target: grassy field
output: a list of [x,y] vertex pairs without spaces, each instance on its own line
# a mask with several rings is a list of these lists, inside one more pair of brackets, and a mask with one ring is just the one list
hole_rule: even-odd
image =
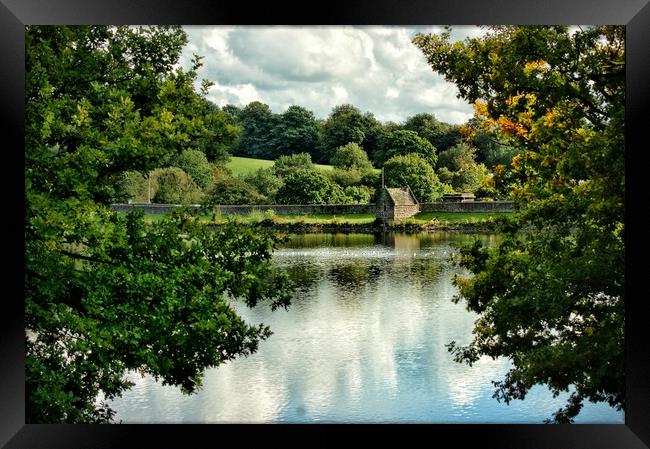
[[[268,160],[250,158],[238,157],[232,156],[227,165],[234,175],[242,175],[252,173],[261,168],[268,168],[273,165],[274,161]],[[325,170],[332,170],[333,166],[329,165],[314,164],[317,168]]]
[[443,224],[474,224],[483,222],[492,217],[505,216],[510,216],[512,212],[422,212],[408,219],[410,222],[424,224],[435,220],[437,222]]

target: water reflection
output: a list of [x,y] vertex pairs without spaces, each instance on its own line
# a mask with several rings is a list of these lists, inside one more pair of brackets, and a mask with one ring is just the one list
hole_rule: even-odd
[[[248,308],[236,303],[237,309],[248,322],[269,324],[275,335],[261,344],[258,352],[245,359],[239,359],[206,373],[203,389],[193,396],[183,396],[174,387],[163,387],[151,379],[132,375],[136,387],[114,403],[119,419],[128,422],[527,422],[540,423],[559,407],[563,398],[554,399],[543,389],[535,390],[522,402],[501,405],[492,398],[493,388],[490,381],[499,378],[510,367],[507,360],[482,359],[471,368],[454,362],[444,345],[453,339],[462,344],[469,341],[475,316],[450,300],[456,292],[450,280],[459,270],[447,261],[455,243],[471,241],[476,236],[459,234],[385,235],[354,235],[308,234],[293,237],[275,253],[274,263],[286,270],[299,286],[289,311],[270,312],[267,307]],[[582,422],[623,422],[622,414],[607,407],[588,404],[580,415]],[[495,237],[479,236],[487,242]]]

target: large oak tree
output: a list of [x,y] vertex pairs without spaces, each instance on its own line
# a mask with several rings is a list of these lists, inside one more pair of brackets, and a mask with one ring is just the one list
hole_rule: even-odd
[[[489,249],[476,244],[462,251],[461,265],[470,269],[475,276],[456,280],[468,308],[478,313],[473,342],[464,347],[449,345],[459,361],[474,363],[480,356],[509,357],[514,368],[498,383],[495,397],[501,400],[523,399],[534,384],[547,385],[555,394],[571,391],[566,406],[553,414],[556,422],[571,422],[586,401],[603,402],[625,410],[624,347],[624,149],[625,39],[623,26],[599,26],[570,29],[564,26],[492,27],[485,36],[452,43],[447,32],[440,35],[417,35],[414,40],[434,70],[456,85],[462,98],[475,103],[477,114],[519,151],[509,167],[497,169],[497,185],[508,189],[523,212],[504,225],[505,236],[501,243]],[[525,226],[533,231],[518,233]]]
[[268,327],[247,325],[237,314],[231,301],[242,297],[250,306],[267,299],[273,308],[289,304],[283,276],[275,275],[269,263],[276,239],[261,231],[227,226],[216,232],[208,229],[187,212],[178,213],[155,224],[146,224],[141,214],[118,215],[109,207],[124,171],[146,172],[174,161],[183,151],[212,144],[212,151],[233,137],[224,117],[204,99],[207,85],[197,93],[193,87],[200,60],[195,58],[193,67],[186,71],[175,68],[187,37],[180,27],[28,26],[26,30],[25,266],[26,379],[26,421],[30,423],[81,423],[109,421],[114,413],[103,401],[119,395],[131,385],[125,378],[126,370],[135,370],[191,392],[200,385],[203,370],[256,350],[259,341],[271,335]]

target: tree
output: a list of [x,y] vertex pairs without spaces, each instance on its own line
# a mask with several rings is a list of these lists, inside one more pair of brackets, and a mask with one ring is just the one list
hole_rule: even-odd
[[241,133],[233,148],[234,155],[266,159],[272,159],[275,154],[275,150],[274,131],[278,123],[278,116],[272,112],[269,106],[258,101],[253,101],[243,108],[237,117],[239,126],[241,127]]
[[383,146],[384,150],[379,159],[382,162],[386,161],[391,158],[398,155],[406,155],[412,153],[420,154],[433,168],[436,164],[437,158],[436,149],[426,140],[422,138],[414,131],[398,130],[387,135],[384,140]]
[[485,183],[488,173],[487,168],[482,164],[476,163],[476,149],[464,143],[460,143],[439,154],[438,161],[438,175],[441,181],[450,185],[455,192],[477,192]]
[[353,169],[364,171],[372,170],[372,165],[369,160],[366,152],[357,144],[353,143],[348,144],[337,148],[334,154],[330,160],[330,164],[338,168]]
[[282,178],[289,173],[301,169],[310,170],[314,168],[314,164],[312,163],[311,156],[307,153],[301,153],[285,156],[281,156],[276,159],[272,167],[274,174]]
[[388,160],[384,165],[384,170],[385,182],[387,187],[402,187],[409,186],[419,202],[430,202],[435,201],[441,197],[444,191],[444,186],[438,179],[430,164],[419,154],[413,153],[401,156],[395,156]]
[[[457,359],[471,364],[482,356],[511,358],[514,368],[496,385],[495,397],[500,400],[524,399],[531,386],[545,384],[555,393],[572,390],[566,405],[552,416],[556,422],[571,422],[586,401],[605,402],[618,409],[625,409],[624,344],[625,281],[624,276],[624,216],[625,34],[622,26],[595,26],[571,31],[566,27],[493,27],[486,36],[451,44],[448,31],[440,35],[417,35],[412,41],[422,50],[432,68],[457,85],[461,97],[475,104],[476,113],[518,150],[509,169],[499,165],[496,175],[506,181],[506,186],[523,212],[503,223],[504,239],[494,247],[484,248],[478,243],[461,251],[460,264],[475,273],[471,278],[458,277],[456,282],[469,308],[479,314],[472,343],[464,347],[449,345]],[[523,226],[533,227],[531,232],[517,233]]]
[[270,258],[278,239],[260,229],[228,225],[215,232],[205,227],[187,212],[179,212],[153,224],[145,223],[142,213],[118,214],[110,207],[122,172],[135,170],[145,173],[169,163],[208,134],[206,110],[187,106],[201,102],[205,91],[195,92],[193,88],[200,60],[196,57],[190,70],[175,69],[187,37],[180,27],[26,26],[25,243],[26,419],[28,423],[89,423],[110,421],[114,411],[96,400],[116,398],[132,385],[123,377],[127,369],[149,374],[188,393],[200,386],[203,370],[255,351],[259,342],[271,335],[268,327],[247,325],[229,304],[229,298],[243,298],[250,307],[263,300],[275,308],[289,304],[285,280],[271,268]]
[[334,107],[331,113],[325,121],[323,125],[322,136],[322,150],[319,158],[314,160],[318,163],[327,163],[331,158],[337,148],[350,143],[362,144],[366,135],[366,120],[360,110],[349,104],[346,104]]
[[212,166],[203,152],[199,150],[191,149],[183,151],[178,157],[176,161],[176,166],[180,168],[189,175],[199,188],[204,189],[213,181],[213,171]]
[[273,168],[261,168],[251,174],[244,176],[244,181],[255,188],[258,192],[266,198],[266,204],[275,204],[276,193],[282,185],[282,180],[274,174]]
[[143,203],[149,201],[148,192],[148,185],[147,180],[139,171],[126,171],[118,175],[116,184],[114,201],[119,202],[126,202],[131,201]]
[[263,204],[268,203],[268,199],[263,195],[259,193],[255,186],[236,176],[223,176],[217,178],[207,193],[204,205],[208,206],[221,205],[252,204]]
[[285,175],[284,179],[284,183],[277,192],[276,199],[279,204],[337,204],[342,202],[344,197],[343,190],[317,169],[314,168],[310,169],[299,169],[292,171]]
[[508,144],[506,140],[500,133],[498,128],[492,121],[481,118],[481,116],[476,115],[460,128],[460,133],[463,137],[463,141],[477,149],[476,154],[476,161],[484,164],[491,169],[498,165],[509,165],[513,157],[518,154],[518,149]]
[[151,181],[153,186],[152,193],[152,199],[154,203],[179,204],[195,204],[201,201],[202,195],[197,185],[192,178],[184,171],[177,167],[169,167],[161,169],[157,169],[151,172]]
[[271,159],[274,159],[281,155],[287,155],[307,152],[315,158],[318,154],[318,148],[320,144],[320,129],[313,113],[305,108],[298,106],[290,106],[279,118],[277,127],[274,130],[274,152]]
[[405,130],[415,131],[419,136],[427,140],[440,152],[444,151],[456,144],[460,142],[461,138],[458,127],[450,124],[438,121],[433,114],[427,113],[420,113],[408,118],[401,127]]

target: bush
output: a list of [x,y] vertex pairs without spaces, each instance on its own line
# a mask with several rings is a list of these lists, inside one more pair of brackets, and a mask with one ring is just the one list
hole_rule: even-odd
[[128,201],[143,203],[149,201],[148,192],[148,183],[146,178],[139,171],[127,171],[120,174],[115,185],[115,190],[114,201],[119,202],[130,202]]
[[331,181],[328,177],[316,169],[302,169],[289,172],[284,179],[284,185],[278,190],[276,198],[279,204],[334,204],[343,202],[345,196],[343,191],[340,186]]
[[176,166],[180,168],[190,175],[196,184],[202,189],[204,189],[209,186],[213,180],[213,171],[212,166],[203,152],[195,149],[188,149],[190,150],[185,150],[177,157]]
[[357,143],[349,143],[345,145],[338,147],[330,160],[330,164],[341,169],[355,169],[362,172],[372,170],[372,165],[368,158],[367,154]]
[[207,192],[207,197],[203,204],[208,206],[221,205],[254,204],[264,204],[268,202],[268,198],[258,192],[255,187],[239,177],[233,176],[222,176],[216,179]]
[[342,187],[362,184],[361,183],[363,176],[362,172],[356,169],[347,169],[335,168],[327,173],[331,180]]
[[198,187],[191,177],[184,171],[177,167],[167,167],[169,168],[158,169],[154,170],[151,175],[152,179],[152,192],[153,196],[152,201],[157,203],[180,204],[191,204],[200,202],[202,195]]
[[278,157],[275,161],[273,167],[273,173],[277,176],[283,177],[287,174],[296,170],[303,169],[309,170],[315,167],[311,159],[311,155],[307,153],[298,153],[300,154],[285,155]]
[[346,204],[366,204],[370,203],[372,198],[374,195],[374,189],[364,186],[349,186],[344,189],[344,195],[345,197],[343,203]]
[[278,190],[283,184],[282,180],[277,175],[276,177],[272,168],[259,168],[255,173],[244,176],[244,181],[252,186],[262,195],[266,197],[271,204],[275,202],[276,195]]

